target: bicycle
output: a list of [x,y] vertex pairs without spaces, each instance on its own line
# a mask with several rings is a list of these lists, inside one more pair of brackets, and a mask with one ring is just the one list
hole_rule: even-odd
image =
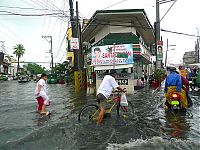
[[[117,92],[117,96],[114,96],[114,92],[113,94],[113,98],[107,100],[107,103],[113,103],[107,110],[106,108],[106,113],[104,114],[104,118],[111,116],[111,113],[114,107],[116,106],[117,114],[118,117],[123,116],[124,118],[128,118],[133,116],[134,112],[133,110],[133,106],[131,102],[130,101],[126,101],[128,102],[128,106],[122,106],[120,105],[121,97],[121,93],[120,91],[115,91],[115,93]],[[100,111],[100,106],[95,104],[91,104],[84,106],[80,111],[78,117],[78,121],[80,122],[85,120],[88,121],[97,121]]]

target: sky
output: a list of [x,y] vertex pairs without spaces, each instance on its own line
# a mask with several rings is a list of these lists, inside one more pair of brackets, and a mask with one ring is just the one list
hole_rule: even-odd
[[[27,16],[5,15],[5,11],[21,14],[47,14],[52,13],[51,11],[39,10],[37,9],[45,9],[47,8],[57,13],[55,10],[64,10],[67,15],[69,15],[69,9],[68,0],[0,0],[0,41],[5,41],[6,51],[9,55],[13,53],[13,46],[20,43],[24,45],[26,52],[21,61],[36,62],[51,62],[50,53],[48,53],[50,49],[50,43],[41,36],[52,36],[53,40],[53,44],[54,62],[63,62],[66,58],[66,42],[65,37],[67,29],[69,25],[69,19],[67,16],[60,19],[56,17],[44,16]],[[200,14],[199,10],[200,2],[199,0],[178,0],[161,22],[161,28],[167,30],[197,35],[199,27],[200,30]],[[150,21],[153,24],[156,18],[156,0],[78,0],[79,4],[79,15],[83,18],[90,18],[96,10],[109,9],[109,10],[120,9],[145,9],[145,10]],[[161,32],[161,34],[164,44],[164,51],[166,48],[166,42],[168,38],[170,45],[176,45],[175,50],[168,51],[168,63],[176,64],[182,62],[182,58],[185,51],[193,51],[194,49],[195,42],[197,38],[169,33]],[[173,3],[174,2],[171,2],[160,5],[160,19]],[[10,7],[33,8],[38,10],[29,9],[7,8]],[[49,63],[41,65],[49,67]],[[171,49],[175,47],[168,47]],[[74,7],[75,9],[75,2]]]

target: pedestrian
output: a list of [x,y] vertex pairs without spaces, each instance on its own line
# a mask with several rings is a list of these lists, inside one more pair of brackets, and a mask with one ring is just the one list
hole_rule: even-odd
[[144,86],[145,77],[145,74],[143,69],[142,72],[141,80]]
[[37,100],[38,106],[38,112],[43,115],[46,115],[51,114],[47,111],[45,111],[46,106],[49,106],[50,104],[49,98],[48,97],[46,93],[46,81],[48,78],[48,77],[44,72],[41,76],[40,80],[37,83],[37,85],[35,91],[35,95]]

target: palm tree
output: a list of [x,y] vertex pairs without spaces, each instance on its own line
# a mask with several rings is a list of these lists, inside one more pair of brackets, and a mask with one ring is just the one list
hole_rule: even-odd
[[25,53],[25,49],[23,45],[21,44],[16,44],[16,46],[14,48],[15,51],[12,53],[16,55],[18,63],[17,68],[17,75],[18,77],[19,67],[19,60],[23,55]]

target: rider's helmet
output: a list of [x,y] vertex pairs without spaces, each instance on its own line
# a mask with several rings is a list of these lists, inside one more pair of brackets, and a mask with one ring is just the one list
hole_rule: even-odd
[[170,69],[170,72],[175,72],[176,70],[176,68],[174,67],[170,67],[169,71]]

